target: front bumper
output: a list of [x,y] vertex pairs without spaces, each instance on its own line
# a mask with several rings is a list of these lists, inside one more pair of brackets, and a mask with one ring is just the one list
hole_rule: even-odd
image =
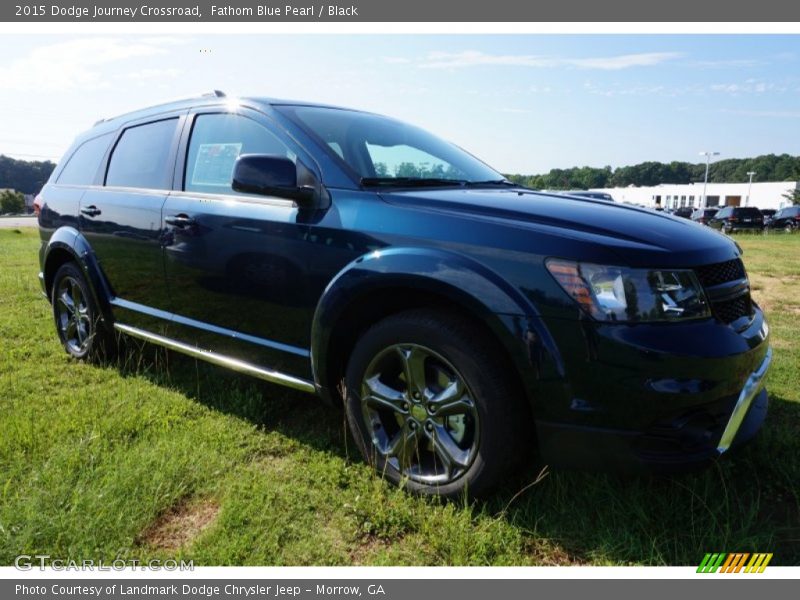
[[537,434],[547,462],[561,468],[573,468],[607,470],[667,472],[702,468],[727,451],[745,444],[754,438],[765,420],[769,402],[764,380],[773,356],[770,349],[760,367],[751,374],[729,413],[709,407],[702,407],[676,415],[671,420],[660,420],[646,430],[636,431],[558,424],[541,421],[537,422]]
[[544,461],[556,467],[614,470],[678,470],[703,466],[726,451],[751,439],[760,428],[766,415],[768,398],[763,384],[772,359],[767,323],[757,306],[753,320],[741,330],[712,321],[669,327],[623,327],[548,322],[561,348],[571,347],[571,353],[564,352],[566,376],[562,394],[551,394],[548,401],[535,406],[538,445]]

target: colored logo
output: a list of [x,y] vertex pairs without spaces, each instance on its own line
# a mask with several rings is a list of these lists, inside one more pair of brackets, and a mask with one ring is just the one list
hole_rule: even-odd
[[741,572],[746,573],[763,573],[773,556],[773,553],[706,553],[697,570],[698,573],[737,573]]

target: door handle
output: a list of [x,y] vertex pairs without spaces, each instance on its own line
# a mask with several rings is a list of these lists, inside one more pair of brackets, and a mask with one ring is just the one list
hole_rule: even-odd
[[100,215],[101,211],[95,205],[92,205],[81,208],[80,211],[81,213],[90,217],[94,217]]
[[196,221],[191,217],[185,214],[177,214],[179,215],[165,217],[164,220],[166,224],[171,225],[178,228],[182,228],[194,225]]

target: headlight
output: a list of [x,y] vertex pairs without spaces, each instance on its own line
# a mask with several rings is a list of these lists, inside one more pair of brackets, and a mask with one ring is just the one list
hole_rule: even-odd
[[566,292],[577,301],[580,307],[594,318],[604,321],[634,322],[671,321],[706,318],[711,315],[703,290],[692,270],[661,270],[637,269],[573,262],[550,258],[546,263],[547,269]]

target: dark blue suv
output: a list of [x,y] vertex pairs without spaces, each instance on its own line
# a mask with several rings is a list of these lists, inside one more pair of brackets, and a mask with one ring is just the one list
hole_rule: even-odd
[[366,460],[389,479],[419,493],[484,495],[521,465],[536,459],[557,466],[661,470],[703,465],[753,436],[763,421],[767,403],[763,382],[771,357],[766,319],[753,299],[737,245],[727,237],[684,219],[596,199],[545,194],[519,187],[465,151],[422,130],[382,116],[327,106],[256,98],[234,100],[218,92],[101,121],[75,141],[36,200],[41,234],[41,285],[52,306],[58,337],[72,357],[96,359],[113,353],[121,335],[134,337],[343,405],[354,436]]

